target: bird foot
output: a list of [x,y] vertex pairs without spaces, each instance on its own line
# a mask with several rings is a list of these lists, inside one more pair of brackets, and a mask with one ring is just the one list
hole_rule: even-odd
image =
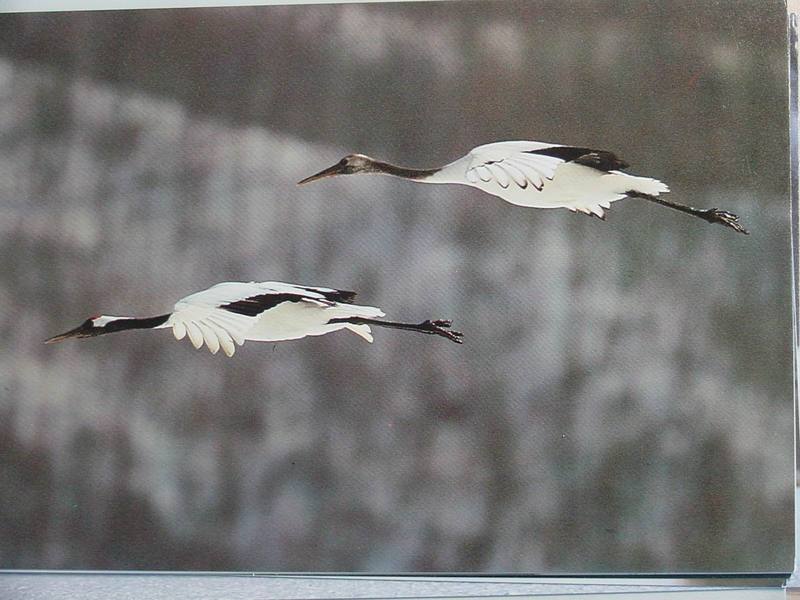
[[431,334],[439,335],[459,344],[463,343],[463,335],[461,332],[449,330],[452,323],[452,320],[427,320],[420,324],[421,329]]
[[701,210],[699,216],[710,223],[718,223],[731,228],[740,233],[747,235],[750,233],[739,223],[739,217],[736,215],[727,211],[714,208],[705,210]]

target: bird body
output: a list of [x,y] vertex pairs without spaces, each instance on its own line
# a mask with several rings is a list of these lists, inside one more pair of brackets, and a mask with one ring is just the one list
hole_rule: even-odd
[[356,294],[327,288],[307,287],[279,282],[225,282],[189,296],[176,303],[174,310],[164,327],[171,327],[176,338],[181,340],[186,334],[198,349],[204,342],[212,352],[227,344],[226,353],[234,351],[228,339],[241,345],[245,340],[269,342],[299,339],[308,336],[317,336],[343,329],[351,330],[371,343],[372,339],[370,328],[365,325],[355,325],[344,322],[330,323],[331,319],[353,317],[379,318],[385,316],[379,308],[350,304],[341,300],[353,298]]
[[[559,157],[559,150],[552,150],[553,154],[547,154],[548,150],[567,147],[537,142],[512,141],[489,144],[477,147],[461,158],[445,166],[424,181],[432,183],[459,183],[469,185],[518,206],[541,208],[561,208],[602,217],[612,202],[625,198],[631,189],[654,195],[669,191],[668,187],[658,180],[630,175],[617,170],[603,170]],[[595,151],[581,148],[588,154]]]
[[51,343],[74,337],[88,337],[130,329],[159,329],[170,328],[178,341],[187,336],[196,349],[205,345],[215,355],[221,348],[227,356],[233,356],[237,344],[241,346],[246,341],[275,342],[322,335],[343,329],[351,331],[369,342],[373,341],[370,325],[412,330],[442,336],[460,343],[462,335],[449,329],[450,321],[426,321],[419,324],[399,323],[380,320],[385,315],[379,308],[352,304],[355,293],[331,288],[304,286],[270,281],[266,282],[225,282],[186,297],[176,303],[172,313],[151,318],[120,317],[101,315],[89,319],[77,328],[46,341]]
[[533,141],[502,141],[478,146],[462,157],[438,169],[411,169],[376,160],[361,154],[348,155],[333,166],[298,182],[302,184],[327,177],[359,173],[381,173],[425,183],[442,184],[459,184],[471,186],[518,206],[541,208],[564,208],[604,219],[606,210],[616,201],[626,198],[643,199],[699,217],[709,222],[720,223],[742,233],[747,233],[739,223],[737,215],[716,209],[699,209],[662,199],[657,196],[669,191],[668,185],[656,179],[631,175],[622,171],[629,166],[610,152],[588,148]]

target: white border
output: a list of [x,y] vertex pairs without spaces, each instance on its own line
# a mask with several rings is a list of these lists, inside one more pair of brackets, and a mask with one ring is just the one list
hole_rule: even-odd
[[[595,576],[559,578],[507,577],[474,578],[469,576],[454,576],[439,578],[432,575],[377,578],[384,579],[388,586],[401,581],[418,583],[471,582],[477,585],[489,583],[507,585],[512,583],[533,585],[545,583],[553,585],[552,595],[547,592],[546,597],[570,595],[576,592],[560,592],[557,587],[578,583],[586,584],[587,590],[578,594],[589,598],[633,597],[668,598],[675,593],[680,593],[683,598],[696,597],[708,600],[712,598],[772,598],[773,586],[753,586],[722,588],[716,587],[700,590],[694,586],[681,590],[689,581],[647,578],[599,579]],[[0,13],[192,8],[316,4],[326,4],[429,1],[422,0],[171,0],[0,0]],[[795,547],[794,570],[784,586],[790,594],[800,590],[800,474],[798,470],[800,463],[800,322],[800,278],[795,277],[792,291],[793,305],[794,371],[795,487]],[[792,262],[794,275],[800,271],[800,184],[794,176],[791,187],[793,229],[792,234]],[[3,584],[32,573],[43,576],[78,575],[101,577],[126,577],[124,573],[79,572],[12,572],[0,570],[0,592],[4,588]],[[279,579],[283,577],[311,579],[316,577],[300,574],[261,575],[254,573],[213,573],[214,576],[265,578]],[[791,161],[796,173],[800,172],[799,131],[791,130]],[[786,0],[787,16],[795,18],[796,33],[800,34],[800,0]],[[316,576],[332,583],[349,579],[367,581],[376,579],[375,575],[351,576]],[[155,573],[139,572],[141,576],[202,578],[201,573],[181,574],[173,572]],[[622,585],[631,585],[630,592],[617,593],[600,591],[591,587]],[[790,114],[799,115],[798,89],[790,92]],[[651,585],[657,581],[664,586],[664,592],[636,591],[637,587]],[[203,588],[202,584],[192,591],[189,586],[185,587],[187,598],[194,597]],[[519,589],[526,597],[543,596],[531,590]],[[424,597],[426,590],[420,587],[414,597]],[[254,587],[253,592],[270,593],[268,589]],[[440,600],[465,596],[440,596],[437,592],[436,597]],[[40,599],[46,597],[38,595],[35,589],[28,589]],[[483,589],[483,594],[474,597],[490,598]],[[508,598],[509,590],[502,590],[503,596]],[[788,48],[797,55],[799,48]]]
[[358,3],[369,2],[424,1],[428,0],[277,0],[137,0],[0,0],[0,13],[21,12],[81,11],[173,8],[204,8],[242,6],[259,6],[297,4],[327,4]]

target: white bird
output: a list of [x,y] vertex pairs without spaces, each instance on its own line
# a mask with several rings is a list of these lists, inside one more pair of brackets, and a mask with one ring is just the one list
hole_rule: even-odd
[[711,223],[719,223],[744,234],[748,233],[739,222],[738,216],[720,209],[699,209],[665,200],[658,195],[670,191],[667,185],[655,179],[630,175],[622,172],[629,165],[608,151],[531,141],[505,141],[478,146],[463,157],[441,168],[425,169],[411,169],[376,160],[361,154],[347,155],[334,165],[297,183],[304,184],[318,179],[339,175],[362,173],[381,173],[425,183],[444,184],[454,183],[472,186],[518,206],[541,208],[564,208],[605,219],[605,211],[613,202],[629,197],[643,199],[699,217]]
[[101,315],[89,318],[75,329],[49,339],[44,343],[53,343],[72,338],[81,338],[134,329],[158,329],[171,328],[176,339],[183,339],[187,334],[194,347],[199,349],[205,344],[213,355],[221,348],[229,358],[235,351],[235,344],[242,345],[246,340],[273,342],[327,334],[342,329],[352,331],[369,342],[373,341],[370,325],[401,329],[442,336],[456,343],[462,343],[462,334],[449,329],[451,320],[429,320],[416,324],[379,320],[385,315],[379,308],[352,304],[355,292],[319,287],[310,287],[278,282],[225,282],[189,296],[177,302],[172,313],[146,318],[125,317]]

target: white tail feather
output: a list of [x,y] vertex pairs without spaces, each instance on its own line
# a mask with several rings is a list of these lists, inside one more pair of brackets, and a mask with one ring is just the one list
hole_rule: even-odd
[[366,318],[377,318],[384,317],[385,313],[380,309],[376,307],[338,303],[333,307],[326,309],[326,314],[331,318],[361,317]]
[[370,343],[374,342],[370,327],[367,325],[362,325],[348,324],[345,328],[351,331]]
[[629,176],[628,181],[631,185],[628,189],[655,196],[659,195],[661,193],[669,192],[669,187],[661,181],[655,179],[642,177],[633,177]]
[[659,180],[629,175],[618,171],[614,171],[599,178],[601,185],[591,194],[586,195],[580,198],[561,205],[574,212],[581,212],[588,215],[594,215],[602,219],[612,203],[627,197],[626,192],[634,191],[654,196],[670,191],[668,186]]

